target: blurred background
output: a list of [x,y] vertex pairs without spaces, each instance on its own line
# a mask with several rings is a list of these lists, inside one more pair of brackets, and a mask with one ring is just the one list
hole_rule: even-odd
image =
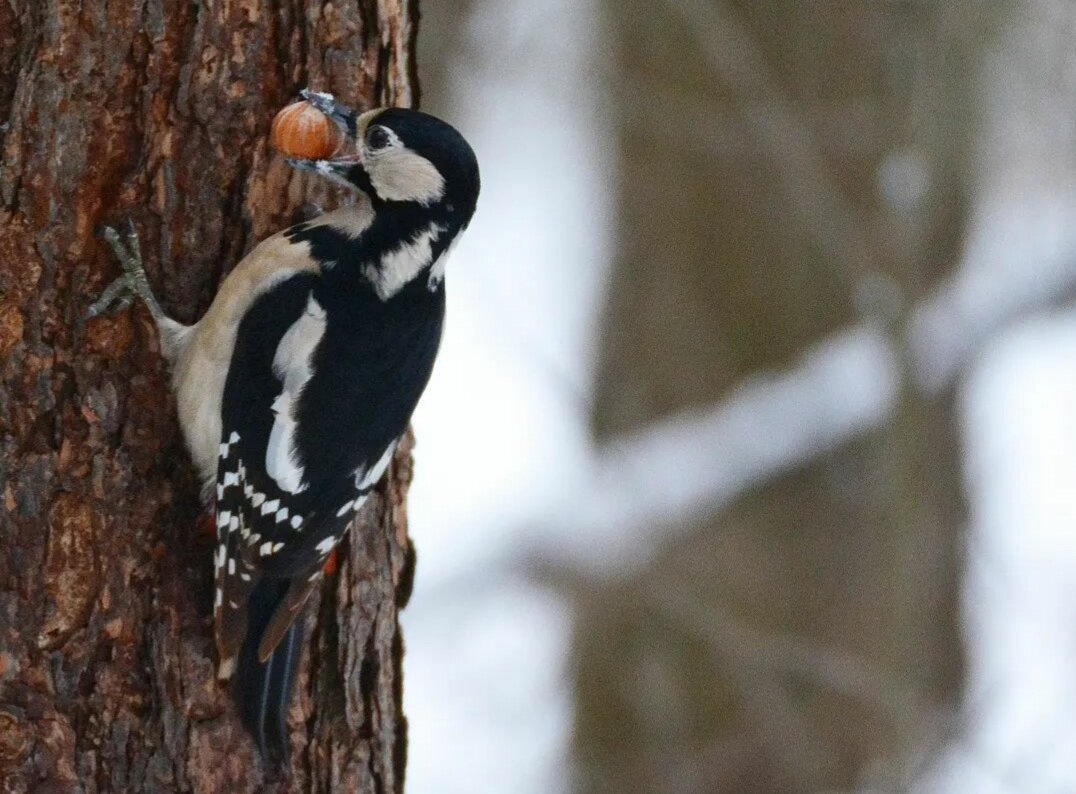
[[418,443],[411,513],[419,560],[415,598],[405,612],[406,706],[410,722],[409,790],[418,794],[826,792],[1056,793],[1076,791],[1076,51],[1076,6],[1068,0],[751,2],[747,0],[432,0],[424,4],[419,46],[423,107],[455,122],[476,146],[484,176],[479,212],[450,265],[449,317],[442,357],[416,419]]

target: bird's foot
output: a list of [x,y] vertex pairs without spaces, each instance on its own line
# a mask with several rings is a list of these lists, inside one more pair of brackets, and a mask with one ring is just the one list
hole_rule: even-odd
[[128,221],[127,235],[123,235],[112,226],[103,226],[102,233],[122,267],[124,273],[105,288],[101,295],[88,309],[83,322],[100,315],[124,310],[130,306],[136,296],[144,300],[152,316],[156,319],[164,318],[164,314],[150,287],[143,264],[138,234],[132,222]]

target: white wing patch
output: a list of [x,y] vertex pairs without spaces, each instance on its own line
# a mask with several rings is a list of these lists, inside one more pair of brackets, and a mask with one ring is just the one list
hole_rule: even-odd
[[304,313],[282,337],[274,357],[273,366],[274,372],[283,382],[282,391],[271,406],[275,416],[266,451],[266,472],[284,492],[295,494],[306,488],[303,482],[304,472],[296,460],[295,445],[296,418],[295,411],[301,391],[312,375],[312,357],[325,332],[326,323],[324,310],[311,294]]
[[367,491],[379,482],[393,457],[398,442],[393,442],[387,448],[379,460],[372,466],[368,468],[360,468],[355,473],[355,484],[358,491]]
[[380,480],[392,459],[398,442],[392,442],[378,461],[371,468],[362,467],[356,470],[354,477],[357,494],[353,500],[344,503],[336,512],[336,517],[340,518],[351,512],[357,512],[364,504],[373,488]]

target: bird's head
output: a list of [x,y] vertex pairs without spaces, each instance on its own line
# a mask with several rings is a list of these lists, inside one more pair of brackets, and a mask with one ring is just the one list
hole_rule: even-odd
[[466,224],[474,210],[479,190],[479,176],[477,160],[471,146],[453,126],[429,114],[403,108],[377,108],[360,114],[337,102],[330,95],[304,91],[304,98],[332,120],[344,133],[345,143],[330,160],[289,160],[292,166],[318,173],[337,183],[366,193],[375,206],[411,206],[455,216],[462,226]]

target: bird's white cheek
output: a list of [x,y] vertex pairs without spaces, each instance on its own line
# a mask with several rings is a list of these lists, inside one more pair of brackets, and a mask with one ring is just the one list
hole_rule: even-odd
[[366,167],[371,183],[380,198],[389,201],[413,201],[427,206],[442,199],[445,189],[444,178],[432,162],[409,149],[394,147],[368,156]]

